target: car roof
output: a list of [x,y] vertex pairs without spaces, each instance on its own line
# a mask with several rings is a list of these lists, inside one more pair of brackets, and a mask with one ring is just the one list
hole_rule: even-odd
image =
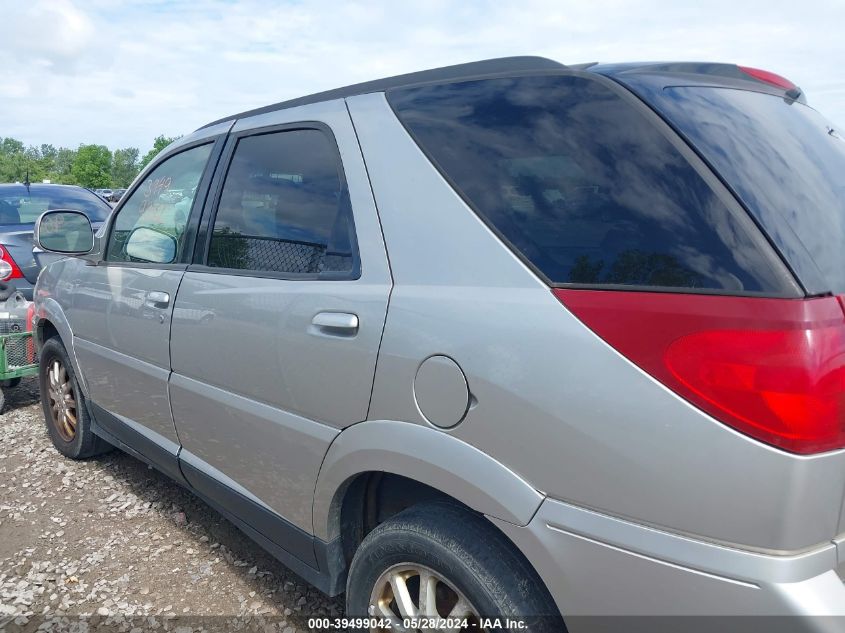
[[358,95],[421,84],[471,79],[516,73],[562,70],[587,70],[616,79],[622,83],[637,81],[650,81],[655,84],[662,82],[667,86],[692,80],[697,85],[708,85],[749,89],[782,95],[786,93],[790,98],[806,103],[806,99],[800,88],[795,87],[794,94],[751,77],[734,64],[703,62],[635,62],[612,64],[591,63],[572,65],[565,65],[547,58],[536,56],[515,56],[471,62],[404,74],[342,87],[280,102],[218,119],[199,128],[201,130],[223,123],[289,108]]
[[563,70],[569,68],[578,69],[583,67],[569,67],[553,60],[536,56],[516,56],[471,62],[415,72],[356,84],[309,95],[250,110],[216,120],[201,127],[200,130],[225,122],[284,109],[385,90],[425,83],[468,79],[503,74],[536,71]]

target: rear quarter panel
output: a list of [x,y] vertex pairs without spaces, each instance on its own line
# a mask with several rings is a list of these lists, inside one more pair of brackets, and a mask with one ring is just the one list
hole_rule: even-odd
[[432,354],[445,354],[461,365],[476,401],[461,424],[448,432],[492,456],[549,496],[617,516],[721,542],[778,551],[798,550],[832,539],[838,531],[845,478],[845,451],[801,458],[771,448],[732,431],[673,394],[612,349],[564,309],[548,290],[485,226],[446,183],[408,136],[380,93],[347,99],[374,189],[395,282],[378,363],[369,419],[398,420],[429,426],[414,402],[413,383],[420,362]]

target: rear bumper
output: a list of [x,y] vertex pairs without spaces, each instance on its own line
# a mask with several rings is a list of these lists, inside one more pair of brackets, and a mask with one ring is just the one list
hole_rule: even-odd
[[547,498],[527,527],[520,527],[494,520],[530,560],[548,587],[571,631],[590,630],[590,618],[601,616],[795,616],[802,618],[800,627],[790,626],[791,630],[826,631],[845,631],[845,589],[842,554],[844,546],[832,542],[802,553],[783,555],[764,554],[728,547],[658,530]]

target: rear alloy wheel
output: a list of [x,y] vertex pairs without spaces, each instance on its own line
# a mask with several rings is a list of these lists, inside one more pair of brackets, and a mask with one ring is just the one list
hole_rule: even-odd
[[477,609],[471,603],[451,582],[432,569],[423,565],[406,563],[393,566],[384,572],[376,581],[370,598],[369,615],[374,618],[390,620],[393,629],[402,630],[404,621],[408,618],[414,618],[433,621],[439,619],[466,620],[468,627],[478,631],[483,631]]
[[391,631],[485,631],[491,633],[508,629],[507,619],[513,621],[522,633],[565,633],[566,627],[545,585],[525,558],[501,532],[480,515],[450,501],[432,501],[411,506],[383,522],[366,535],[354,555],[347,578],[346,617],[355,620],[363,618],[371,633]]
[[39,384],[43,411],[48,434],[55,448],[65,456],[74,459],[83,459],[110,451],[113,447],[104,440],[94,434],[91,428],[91,420],[84,395],[81,390],[66,350],[58,336],[46,340],[41,350],[39,366]]

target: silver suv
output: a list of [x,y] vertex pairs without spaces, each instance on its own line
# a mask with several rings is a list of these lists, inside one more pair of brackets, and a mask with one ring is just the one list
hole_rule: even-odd
[[151,464],[199,495],[305,579],[330,595],[346,592],[347,615],[368,616],[371,630],[422,627],[414,618],[455,618],[439,624],[495,629],[491,616],[507,617],[537,631],[576,629],[583,615],[845,615],[845,205],[845,143],[839,131],[808,106],[800,89],[779,75],[734,65],[681,63],[565,66],[541,58],[508,58],[420,72],[297,99],[215,121],[171,145],[137,178],[96,237],[80,213],[49,211],[38,222],[39,247],[73,255],[43,269],[36,294],[42,396],[49,434],[59,452],[77,460],[117,447]]

